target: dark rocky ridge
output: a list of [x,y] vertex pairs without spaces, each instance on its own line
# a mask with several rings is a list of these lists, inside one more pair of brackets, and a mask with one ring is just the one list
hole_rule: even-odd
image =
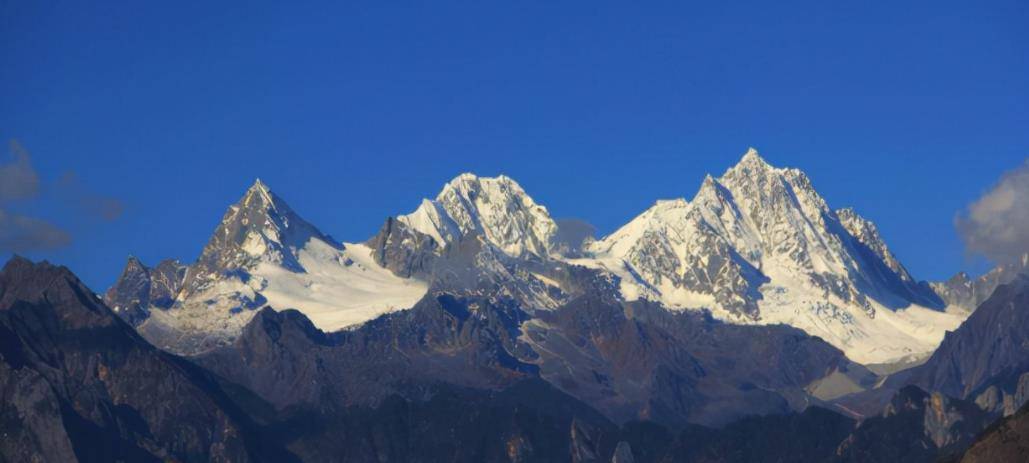
[[1011,282],[999,286],[954,332],[948,332],[939,347],[924,364],[892,374],[879,388],[841,398],[838,402],[846,408],[864,414],[873,414],[885,406],[891,395],[907,385],[915,385],[925,390],[943,393],[948,396],[975,402],[989,413],[1010,415],[1029,400],[1029,276],[1019,274]]
[[116,282],[104,295],[104,302],[131,325],[136,326],[148,317],[151,307],[166,309],[172,306],[182,286],[188,267],[175,260],[163,260],[154,268],[147,267],[134,256],[130,256],[122,273]]
[[753,327],[724,324],[696,313],[672,313],[650,303],[625,303],[603,296],[582,296],[552,312],[539,312],[533,321],[516,302],[476,296],[458,296],[437,292],[426,297],[411,310],[384,315],[353,330],[323,335],[298,312],[262,310],[233,345],[197,357],[198,362],[227,379],[253,390],[280,409],[292,406],[326,409],[339,405],[373,405],[392,392],[402,394],[408,384],[442,382],[467,387],[499,390],[526,379],[540,378],[593,407],[615,422],[645,419],[675,426],[691,422],[716,426],[750,414],[785,413],[819,401],[806,394],[804,387],[840,367],[857,368],[835,348],[798,330],[781,326]]
[[867,419],[842,442],[836,452],[837,461],[854,462],[882,461],[911,462],[929,462],[953,455],[965,449],[973,440],[994,418],[971,402],[947,397],[939,393],[928,393],[914,386],[907,386],[898,392],[880,415]]
[[[313,328],[299,312],[262,310],[234,346],[207,354],[199,360],[227,378],[239,377],[278,408],[271,426],[294,431],[284,444],[307,460],[333,462],[338,455],[362,455],[357,459],[398,458],[405,461],[431,461],[425,454],[451,461],[607,461],[630,454],[635,462],[868,461],[931,461],[962,449],[987,424],[988,415],[973,404],[909,387],[897,395],[884,415],[861,422],[816,406],[799,413],[789,412],[782,399],[763,393],[735,396],[754,411],[772,414],[737,418],[718,428],[686,423],[655,413],[652,420],[629,419],[620,426],[606,417],[614,408],[582,394],[583,385],[546,377],[544,364],[538,377],[533,367],[510,356],[474,354],[495,341],[520,353],[510,337],[482,343],[518,317],[501,316],[489,322],[487,312],[515,313],[474,300],[439,295],[423,301],[403,320],[377,319],[377,330],[324,334]],[[589,328],[574,333],[587,337],[631,338],[623,345],[625,359],[605,381],[616,386],[650,368],[646,364],[666,362],[656,328],[634,325],[656,354],[648,356],[635,349],[636,335],[613,328],[634,324],[611,313],[581,306],[568,317]],[[729,333],[706,327],[689,333],[710,349]],[[691,405],[706,404],[713,388],[696,387]],[[697,357],[680,353],[693,368],[709,361],[709,353],[699,353]],[[443,420],[454,433],[433,437],[429,430]],[[799,344],[788,356],[770,358],[786,366],[790,355],[808,358]],[[658,391],[644,409],[655,410],[668,398]],[[647,309],[635,307],[633,318],[644,324]],[[458,360],[444,363],[431,357],[446,352]],[[481,453],[467,453],[468,442],[480,442]],[[761,408],[757,400],[769,400],[783,407]],[[694,377],[679,382],[701,384],[712,380]],[[715,385],[730,389],[731,382],[721,378]],[[389,356],[381,346],[392,346],[397,352]],[[660,320],[673,326],[687,321]],[[758,350],[746,352],[766,360]],[[692,409],[674,410],[690,416]],[[763,349],[775,350],[774,342]],[[246,363],[228,363],[242,358]]]
[[109,309],[66,268],[34,263],[15,257],[0,272],[0,374],[0,389],[4,397],[0,417],[5,438],[0,441],[0,459],[12,461],[163,461],[289,461],[290,455],[266,443],[255,426],[226,396],[207,373],[188,362],[152,347]]
[[972,308],[976,308],[992,295],[999,286],[1014,281],[1018,276],[1029,273],[1029,254],[1026,254],[1019,260],[998,266],[985,274],[973,279],[966,272],[961,272],[944,282],[932,283],[932,288],[949,304]]
[[517,319],[527,317],[512,304],[494,303],[484,299],[459,299],[446,293],[425,297],[414,309],[380,317],[355,330],[326,334],[314,328],[304,315],[296,311],[277,312],[269,308],[260,311],[233,344],[196,357],[199,363],[231,381],[252,389],[277,408],[284,409],[292,406],[328,409],[349,405],[375,405],[391,394],[402,392],[407,385],[426,382],[446,382],[466,387],[499,389],[532,375],[534,367],[517,360],[511,353],[516,348],[513,329]]
[[656,304],[643,301],[628,303],[587,296],[575,300],[555,312],[538,314],[539,319],[530,323],[526,336],[535,351],[540,353],[541,375],[555,385],[604,411],[618,421],[645,419],[675,426],[690,423],[720,425],[747,415],[785,413],[819,402],[805,393],[804,387],[839,367],[853,365],[835,348],[798,330],[783,326],[743,326],[721,323],[702,313],[668,311]]
[[996,423],[980,436],[972,446],[966,451],[961,459],[961,463],[977,463],[1010,462],[1024,461],[1029,455],[1029,405],[1025,405],[1016,414]]
[[417,231],[398,221],[394,217],[389,217],[375,236],[368,241],[368,246],[373,249],[373,257],[375,262],[399,276],[405,278],[415,277],[422,279],[427,279],[432,275],[434,262],[438,256],[439,246],[433,238]]
[[910,382],[928,390],[939,391],[954,397],[974,398],[992,384],[1002,383],[1017,386],[1017,379],[1013,382],[1007,378],[1018,378],[1023,373],[1029,371],[1029,276],[1021,275],[1009,283],[997,287],[993,294],[954,332],[948,333],[938,349],[926,363],[910,371]]

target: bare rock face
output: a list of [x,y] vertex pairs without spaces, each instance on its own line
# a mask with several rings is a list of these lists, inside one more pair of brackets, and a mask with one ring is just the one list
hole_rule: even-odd
[[[0,427],[4,433],[4,438],[0,440],[0,456],[8,461],[76,461],[76,455],[72,442],[62,420],[62,404],[43,376],[20,363],[17,351],[8,344],[3,351],[4,362],[0,364],[0,383],[3,387],[3,392],[0,397],[7,406],[0,412]],[[0,330],[5,337],[14,334],[4,330]]]
[[1007,283],[999,286],[955,331],[947,333],[942,343],[929,359],[922,364],[890,375],[879,388],[843,399],[845,407],[865,413],[873,413],[887,403],[891,394],[908,385],[915,385],[923,390],[939,392],[947,396],[974,402],[985,412],[999,416],[1011,415],[1029,400],[1029,277],[1022,275]]
[[1001,385],[1008,394],[1017,394],[1019,376],[1029,371],[1029,276],[1020,276],[1011,282],[1001,286],[954,332],[948,333],[938,349],[926,363],[910,372],[911,382],[929,390],[939,391],[954,397],[974,399],[991,385]]
[[931,283],[932,287],[948,305],[962,307],[968,310],[974,310],[993,294],[1000,285],[1006,284],[1018,279],[1019,275],[1029,274],[1029,254],[1025,254],[1017,261],[997,266],[985,274],[973,279],[966,272],[960,272],[946,281]]
[[171,308],[183,286],[184,280],[189,267],[176,260],[170,259],[160,261],[154,268],[150,269],[150,286],[149,302],[151,306],[163,309]]
[[183,283],[188,267],[175,260],[163,260],[154,268],[147,267],[134,256],[130,256],[122,273],[116,282],[104,295],[104,302],[131,325],[137,326],[149,317],[151,308],[168,309],[173,305]]
[[809,398],[804,388],[833,370],[851,364],[842,353],[825,342],[786,326],[742,326],[720,323],[701,313],[667,311],[657,304],[640,301],[631,303],[588,295],[577,299],[553,312],[541,314],[523,324],[521,340],[537,353],[541,376],[568,393],[592,405],[617,421],[648,420],[675,426],[691,423],[719,426],[748,415],[784,413],[801,408]]
[[909,386],[902,389],[895,395],[880,416],[867,419],[842,442],[837,451],[838,462],[882,461],[932,462],[944,457],[952,456],[966,448],[985,427],[992,421],[992,417],[971,402],[947,397],[939,393],[928,393],[914,386]]
[[133,256],[130,256],[122,273],[114,285],[104,294],[104,301],[121,317],[134,326],[139,324],[149,316],[151,284],[150,273],[149,269]]
[[515,359],[517,319],[527,317],[515,305],[482,298],[458,298],[444,293],[427,296],[411,310],[390,314],[370,322],[355,330],[326,334],[317,329],[300,312],[289,310],[280,312],[267,308],[257,313],[237,340],[230,345],[201,355],[196,361],[218,374],[253,391],[276,408],[307,407],[324,410],[350,406],[373,406],[391,394],[404,392],[405,385],[439,382],[479,388],[501,388],[533,376],[534,366]]
[[617,446],[614,454],[611,460],[612,463],[635,463],[631,447],[626,441],[620,441]]
[[[502,389],[529,379],[543,380],[616,422],[644,419],[677,426],[690,422],[720,425],[750,414],[787,413],[810,399],[804,388],[833,369],[851,364],[840,352],[824,342],[787,327],[728,326],[695,313],[670,313],[651,303],[626,304],[609,295],[583,296],[557,309],[531,318],[515,301],[434,292],[410,310],[388,314],[350,331],[325,334],[313,328],[299,312],[262,309],[233,344],[198,357],[197,361],[220,376],[249,389],[280,410],[302,407],[328,411],[343,406],[373,406],[393,393],[412,398],[411,385],[445,383],[474,388]],[[596,433],[582,423],[571,430],[582,456],[598,455]]]
[[1026,457],[1029,453],[1029,404],[1015,414],[992,426],[966,451],[960,461],[964,463],[980,463],[1025,461]]
[[1011,374],[1002,376],[990,382],[988,386],[975,396],[975,402],[979,407],[988,412],[1005,416],[1013,415],[1025,404],[1029,401],[1029,372],[1015,372]]
[[256,427],[246,417],[239,414],[207,374],[190,363],[157,350],[141,338],[65,268],[13,258],[0,273],[0,372],[4,403],[13,405],[0,412],[4,430],[15,431],[15,438],[1,440],[0,459],[11,461],[162,461],[239,461],[289,459],[288,453],[262,446]]
[[438,256],[440,245],[428,235],[415,230],[404,223],[390,217],[386,221],[378,233],[368,242],[368,246],[373,249],[373,257],[378,264],[388,269],[397,275],[406,278],[416,277],[427,280],[433,271],[433,262]]
[[588,462],[590,456],[609,458],[612,445],[607,443],[615,426],[595,410],[537,378],[535,366],[516,359],[517,318],[524,315],[515,306],[477,298],[461,298],[440,294],[427,297],[412,309],[378,318],[354,331],[325,334],[314,328],[299,311],[260,310],[234,344],[205,354],[197,360],[218,375],[256,393],[273,408],[274,427],[290,429],[291,447],[306,461],[566,461],[574,451]]
[[570,437],[570,455],[572,463],[595,463],[600,461],[601,452],[599,431],[588,423],[584,423],[577,419],[573,419],[571,424]]

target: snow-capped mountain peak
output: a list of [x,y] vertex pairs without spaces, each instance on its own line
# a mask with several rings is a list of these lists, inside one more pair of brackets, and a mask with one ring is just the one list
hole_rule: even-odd
[[196,263],[188,271],[185,289],[189,292],[199,291],[225,273],[251,267],[262,261],[276,264],[295,272],[304,272],[296,253],[314,239],[334,248],[343,249],[341,245],[299,216],[263,182],[258,178],[237,203],[229,207]]
[[770,164],[762,157],[757,149],[753,147],[749,147],[740,160],[737,166],[744,166],[762,168],[772,168]]
[[[672,308],[706,307],[722,318],[743,323],[787,323],[827,339],[860,361],[882,361],[930,351],[937,343],[944,329],[926,329],[928,318],[950,319],[936,310],[943,306],[929,289],[915,281],[886,246],[874,225],[850,210],[834,212],[816,190],[807,175],[798,169],[774,167],[752,148],[719,178],[706,176],[693,200],[656,204],[612,234],[590,245],[591,259],[581,263],[610,270],[622,277],[622,293],[628,298],[642,297],[659,300]],[[948,320],[942,327],[953,328]]]
[[241,201],[226,214],[241,218],[241,224],[252,232],[261,232],[265,238],[286,246],[303,247],[309,239],[317,239],[333,245],[340,246],[333,239],[299,216],[261,180],[257,179],[253,185],[249,188]]
[[417,231],[432,237],[442,247],[466,236],[479,236],[511,257],[546,256],[553,250],[557,226],[545,207],[536,203],[519,184],[509,177],[502,175],[495,177],[480,177],[470,173],[465,173],[456,177],[445,185],[435,200],[423,200],[419,208],[410,214],[399,216],[397,220]]
[[253,184],[248,189],[244,197],[256,196],[254,197],[259,197],[268,202],[272,202],[271,190],[260,178],[256,178]]
[[[426,283],[415,279],[398,277],[376,263],[369,248],[363,244],[342,245],[301,217],[264,183],[257,179],[237,203],[229,207],[196,262],[186,268],[163,263],[152,271],[131,260],[125,274],[108,296],[108,300],[144,305],[132,321],[143,335],[156,344],[180,352],[197,352],[231,341],[259,308],[267,305],[279,310],[294,308],[306,314],[320,329],[333,330],[363,322],[389,311],[410,307],[428,291]],[[147,287],[162,289],[156,297],[139,297]]]

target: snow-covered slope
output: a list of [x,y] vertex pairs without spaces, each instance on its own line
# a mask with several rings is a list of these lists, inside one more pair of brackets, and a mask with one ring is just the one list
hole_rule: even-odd
[[590,258],[574,260],[583,265],[607,269],[620,276],[622,293],[628,300],[641,297],[660,301],[672,308],[709,308],[717,317],[736,323],[785,323],[819,336],[845,351],[852,359],[864,363],[878,363],[927,354],[937,346],[946,330],[955,328],[966,314],[939,310],[944,305],[926,285],[916,282],[887,248],[874,225],[850,210],[833,211],[815,190],[807,176],[799,170],[774,168],[752,149],[720,178],[707,177],[692,200],[660,201],[614,233],[589,245]]
[[372,319],[385,312],[412,307],[426,292],[428,286],[420,280],[399,278],[375,263],[371,257],[371,251],[364,244],[347,244],[345,250],[341,253],[320,243],[313,242],[299,252],[299,260],[305,271],[301,273],[289,271],[274,265],[262,263],[254,270],[254,275],[266,282],[262,292],[272,307],[296,307],[308,316],[316,326],[327,331],[336,330]]
[[319,329],[330,331],[366,321],[386,312],[411,306],[427,292],[427,284],[416,279],[399,277],[374,262],[369,248],[362,244],[339,244],[299,216],[258,180],[237,204],[230,207],[198,259],[185,273],[182,288],[171,307],[154,307],[139,327],[139,331],[158,345],[182,352],[201,350],[231,341],[259,308],[267,305],[279,310],[293,308],[305,313]]
[[303,312],[321,330],[333,331],[370,320],[384,313],[413,306],[427,291],[427,284],[418,280],[400,278],[373,262],[368,248],[361,244],[349,244],[341,251],[316,240],[296,252],[297,261],[304,270],[297,272],[268,261],[259,261],[241,278],[242,273],[211,281],[202,291],[184,297],[172,308],[165,310],[151,310],[151,316],[139,326],[139,331],[156,344],[174,351],[190,353],[226,343],[236,337],[258,309],[266,305],[279,310],[293,308]]
[[432,237],[441,248],[464,236],[481,236],[510,257],[548,256],[554,246],[553,239],[558,228],[546,208],[535,203],[515,181],[503,175],[494,178],[480,177],[465,172],[446,184],[435,200],[424,199],[420,207],[410,214],[399,216],[397,220],[414,230]]

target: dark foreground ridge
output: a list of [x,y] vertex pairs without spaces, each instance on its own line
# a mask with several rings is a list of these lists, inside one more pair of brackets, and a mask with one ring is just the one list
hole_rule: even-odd
[[1010,462],[1023,461],[1029,456],[1029,405],[1025,405],[1018,413],[999,422],[990,427],[974,444],[964,455],[960,462],[965,463]]
[[[567,461],[704,462],[807,461],[818,462],[899,461],[928,462],[958,457],[999,414],[970,401],[910,386],[897,390],[883,411],[859,422],[804,394],[804,386],[831,370],[849,366],[837,349],[791,328],[725,325],[695,313],[673,313],[646,303],[624,303],[601,297],[580,297],[525,327],[525,315],[514,302],[433,292],[410,310],[388,314],[351,331],[323,333],[298,311],[261,309],[232,344],[189,359],[165,353],[147,343],[65,268],[14,258],[0,273],[0,382],[4,406],[0,410],[0,461]],[[988,431],[968,455],[1011,452],[1009,437],[1001,438],[1002,450]],[[1024,412],[990,432],[1017,434]]]
[[288,461],[296,459],[261,436],[261,431],[230,399],[207,372],[182,359],[160,351],[148,344],[86,288],[68,269],[44,262],[37,265],[16,256],[0,272],[0,388],[3,392],[0,426],[4,436],[0,441],[0,461],[73,461],[94,462],[127,461]]

